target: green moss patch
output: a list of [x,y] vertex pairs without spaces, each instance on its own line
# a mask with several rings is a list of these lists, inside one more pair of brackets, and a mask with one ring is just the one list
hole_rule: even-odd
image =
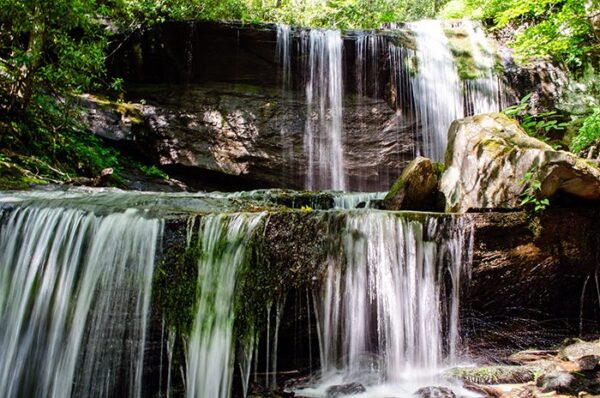
[[484,366],[480,367],[463,367],[450,369],[444,372],[444,376],[451,379],[456,379],[464,381],[469,381],[478,384],[515,384],[531,382],[535,379],[535,374],[534,369],[522,366]]

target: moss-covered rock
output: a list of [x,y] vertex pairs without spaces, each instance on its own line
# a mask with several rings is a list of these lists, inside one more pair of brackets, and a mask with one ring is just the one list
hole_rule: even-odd
[[35,184],[47,184],[48,182],[44,179],[33,176],[30,172],[11,162],[7,161],[0,161],[0,190],[9,190],[26,189]]
[[535,374],[534,369],[521,366],[484,366],[480,367],[459,367],[450,369],[443,373],[445,377],[451,379],[457,379],[463,381],[467,381],[478,384],[514,384],[530,382],[535,379]]
[[393,185],[384,199],[384,205],[387,210],[435,210],[438,184],[439,168],[435,167],[429,158],[417,157],[405,167],[401,175]]

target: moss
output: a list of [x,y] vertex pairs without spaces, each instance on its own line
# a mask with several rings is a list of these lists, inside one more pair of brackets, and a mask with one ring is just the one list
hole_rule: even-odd
[[395,30],[385,32],[387,37],[388,37],[390,42],[397,46],[402,47],[407,49],[416,50],[416,42],[415,37],[413,32],[407,29],[393,29]]
[[262,225],[258,226],[247,250],[244,265],[239,271],[235,302],[235,333],[238,341],[247,338],[249,333],[261,333],[266,329],[267,307],[282,300],[292,291],[313,286],[324,278],[327,254],[341,245],[339,232],[345,227],[345,217],[335,213],[321,212],[291,211],[275,213],[264,219]]
[[33,176],[28,172],[14,163],[4,160],[0,162],[0,190],[10,190],[27,189],[33,184],[48,184],[46,180]]
[[446,166],[444,162],[432,162],[434,169],[439,176],[441,176],[446,169]]
[[496,158],[507,155],[512,149],[505,141],[498,138],[486,138],[481,141],[481,146],[487,151],[491,153],[494,158]]
[[535,380],[535,374],[532,368],[521,366],[484,366],[480,367],[475,367],[453,368],[445,372],[444,376],[451,379],[457,379],[465,381],[469,381],[478,384],[513,384],[529,382]]
[[[445,33],[448,39],[450,49],[455,60],[459,77],[463,80],[472,80],[481,77],[486,71],[479,66],[475,61],[472,51],[472,43],[464,29],[445,29]],[[487,49],[480,49],[483,51],[487,51]]]
[[131,123],[136,124],[141,124],[143,121],[143,115],[142,117],[143,108],[142,104],[133,103],[127,102],[120,100],[114,100],[102,95],[86,95],[87,99],[101,106],[110,108],[119,114],[124,118],[127,118]]
[[178,333],[188,335],[192,327],[198,275],[198,259],[201,254],[201,250],[195,243],[186,248],[185,228],[181,225],[181,220],[167,226],[168,249],[163,254],[154,273],[153,290],[153,307],[158,309],[162,314],[167,326],[176,328]]

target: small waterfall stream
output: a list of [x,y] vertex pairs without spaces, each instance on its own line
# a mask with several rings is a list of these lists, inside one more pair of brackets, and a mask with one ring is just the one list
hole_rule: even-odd
[[251,214],[240,213],[230,216],[223,214],[208,215],[201,218],[198,235],[198,243],[201,253],[198,262],[198,297],[196,311],[188,349],[187,388],[186,397],[206,397],[225,398],[230,397],[234,359],[233,325],[235,313],[233,308],[238,271],[245,259],[247,245],[253,230],[264,215],[261,213]]
[[467,274],[471,241],[470,228],[463,220],[441,220],[426,217],[423,221],[384,212],[360,212],[348,216],[345,233],[342,238],[346,264],[341,267],[339,258],[331,258],[317,309],[320,326],[321,367],[323,384],[314,389],[300,390],[300,394],[320,397],[329,385],[357,382],[366,386],[372,397],[402,394],[407,397],[419,387],[433,380],[440,367],[453,364],[456,360],[458,345],[458,310],[462,280]]
[[302,36],[302,48],[308,55],[306,69],[308,76],[306,84],[307,114],[304,145],[307,156],[307,173],[306,188],[313,190],[327,189],[346,190],[346,176],[344,168],[342,106],[343,89],[342,76],[342,38],[339,31],[331,30],[310,30]]
[[471,21],[462,21],[462,24],[467,34],[471,45],[473,61],[480,72],[480,76],[474,79],[465,81],[465,94],[468,106],[467,113],[468,115],[484,113],[497,112],[501,109],[500,102],[500,82],[495,69],[495,56],[485,35],[481,27]]

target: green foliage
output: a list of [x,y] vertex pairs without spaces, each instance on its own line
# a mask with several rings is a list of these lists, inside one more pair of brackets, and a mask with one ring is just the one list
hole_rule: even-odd
[[537,170],[532,167],[524,176],[520,183],[524,188],[521,198],[520,206],[525,207],[531,215],[536,215],[542,212],[550,203],[548,198],[541,197],[541,182],[539,179]]
[[539,113],[535,115],[531,113],[530,102],[532,95],[531,93],[521,99],[519,103],[504,109],[503,112],[508,116],[514,118],[520,122],[521,126],[528,135],[545,142],[550,140],[548,134],[554,131],[564,131],[568,123],[561,121],[562,117],[554,111]]
[[510,44],[515,50],[514,55],[517,60],[523,63],[527,63],[534,58],[550,58],[574,70],[581,69],[586,63],[597,61],[597,55],[600,49],[600,38],[594,30],[593,19],[600,11],[600,2],[595,0],[451,0],[439,14],[444,17],[459,18],[465,17],[479,19],[489,22],[495,28],[502,28],[510,25],[516,27],[523,27],[513,38]]
[[121,11],[113,14],[119,15],[121,21],[120,26],[131,27],[160,22],[170,19],[182,20],[193,19],[218,20],[239,20],[251,23],[264,22],[286,23],[291,25],[342,29],[363,28],[378,28],[382,23],[421,19],[434,17],[443,3],[439,0],[333,0],[311,1],[283,0],[260,1],[254,0],[206,0],[201,2],[186,0],[162,0],[158,1],[142,0],[127,0],[122,3]]
[[600,108],[596,108],[592,114],[584,119],[582,126],[577,136],[573,138],[570,146],[570,150],[575,153],[580,153],[600,140]]
[[140,165],[140,169],[143,173],[147,175],[147,176],[160,178],[165,180],[169,178],[167,173],[166,175],[166,173],[155,166]]
[[580,76],[572,77],[562,89],[561,96],[556,104],[558,109],[573,115],[582,116],[586,116],[592,113],[595,108],[600,108],[600,75],[591,64],[588,64],[583,71]]
[[94,1],[68,0],[0,0],[0,144],[5,152],[19,154],[14,161],[40,177],[58,181],[67,180],[76,175],[97,176],[103,168],[118,166],[117,152],[103,145],[100,139],[86,132],[78,125],[79,109],[74,95],[100,86],[105,72],[104,62],[107,32],[99,16],[102,7]]
[[31,0],[25,2],[21,0],[0,0],[0,49],[0,109],[15,117],[41,116],[53,107],[61,107],[61,97],[89,89],[104,72],[104,50],[107,43],[103,28],[97,16],[98,7],[94,1],[67,0]]

